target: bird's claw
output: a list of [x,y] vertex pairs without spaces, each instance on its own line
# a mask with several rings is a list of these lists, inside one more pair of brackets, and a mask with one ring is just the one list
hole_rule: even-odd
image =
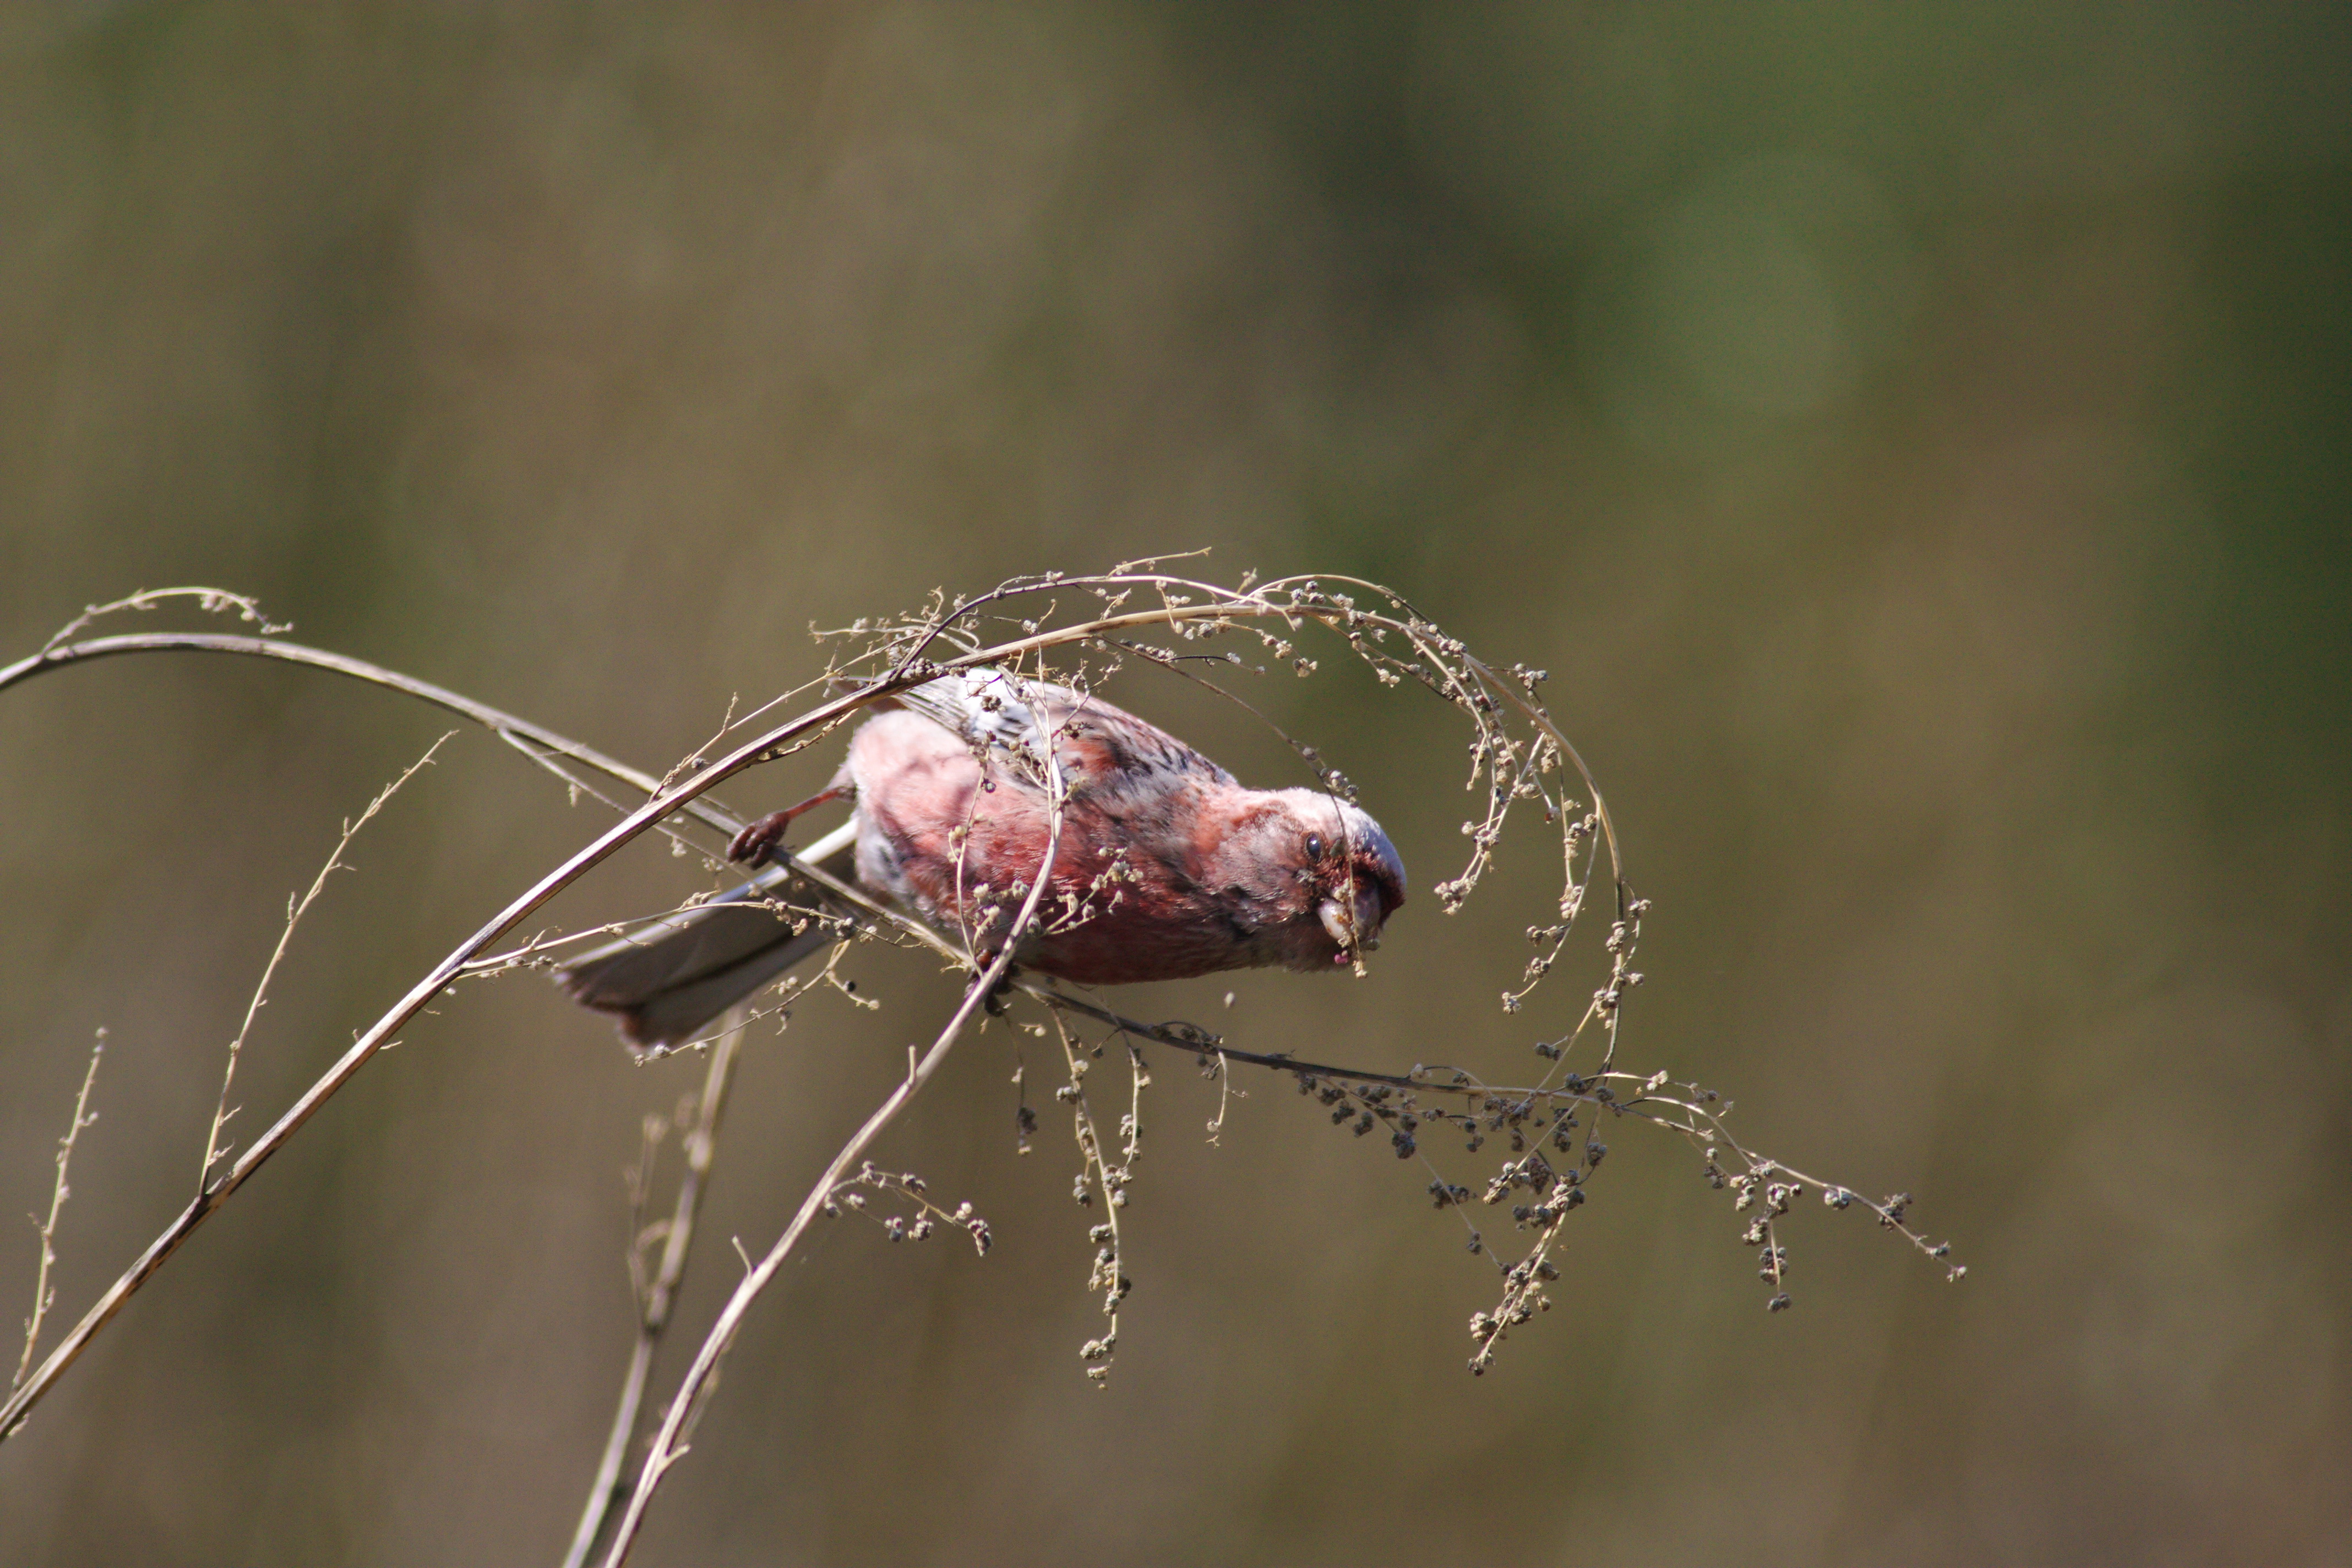
[[729,845],[728,855],[730,860],[756,865],[770,860],[782,848],[784,837],[795,814],[790,811],[779,811],[746,826]]

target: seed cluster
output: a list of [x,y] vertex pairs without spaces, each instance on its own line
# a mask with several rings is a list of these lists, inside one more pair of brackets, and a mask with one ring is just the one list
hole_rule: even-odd
[[[876,1222],[890,1242],[925,1241],[944,1226],[961,1231],[972,1241],[978,1255],[985,1257],[994,1241],[988,1223],[975,1214],[972,1204],[964,1201],[950,1211],[929,1201],[925,1182],[916,1173],[885,1173],[867,1161],[856,1174],[834,1186],[820,1209],[828,1219],[856,1215]],[[898,1201],[876,1205],[866,1196],[869,1190]]]

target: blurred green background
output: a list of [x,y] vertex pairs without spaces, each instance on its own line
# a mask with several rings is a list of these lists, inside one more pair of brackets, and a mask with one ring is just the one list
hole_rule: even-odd
[[[1765,1150],[1873,1193],[1905,1188],[1973,1271],[1957,1289],[1856,1216],[1808,1208],[1790,1235],[1796,1310],[1769,1319],[1736,1220],[1685,1149],[1627,1131],[1573,1232],[1558,1303],[1475,1383],[1463,1323],[1494,1291],[1420,1172],[1266,1081],[1204,1142],[1214,1089],[1160,1052],[1128,1247],[1137,1285],[1110,1392],[1088,1388],[1075,1352],[1098,1323],[1058,1119],[1017,1159],[1004,1031],[973,1039],[882,1154],[992,1219],[993,1256],[829,1231],[758,1310],[640,1548],[646,1563],[2344,1563],[2352,1553],[2351,971],[2352,55],[2328,6],[54,5],[0,10],[0,660],[24,655],[88,601],[190,580],[253,592],[302,639],[410,669],[657,768],[821,660],[804,630],[1034,571],[1209,545],[1204,573],[1352,571],[1391,583],[1491,657],[1549,667],[1549,699],[1608,789],[1651,918],[1626,1057],[1706,1078]],[[464,992],[369,1069],[143,1292],[0,1458],[0,1563],[552,1562],[569,1536],[629,1338],[623,1184],[640,1120],[695,1084],[692,1062],[633,1071],[602,1024],[527,978]],[[284,910],[364,800],[446,725],[387,695],[237,661],[168,657],[64,671],[0,698],[0,1212],[40,1209],[93,1028],[111,1035],[60,1237],[60,1329],[188,1198],[226,1043]],[[421,969],[607,818],[469,732],[370,830],[297,944],[241,1071],[248,1137]],[[1364,981],[1255,976],[1124,994],[1134,1011],[1206,1017],[1246,1045],[1526,1077],[1577,981],[1535,1022],[1495,1010],[1549,894],[1535,834],[1462,916],[1417,897]],[[954,994],[927,963],[861,957],[876,1015],[816,1005],[751,1048],[682,1317],[688,1342],[814,1171]],[[1425,889],[1459,864],[1458,732],[1331,659],[1251,693],[1349,769]],[[1137,677],[1114,692],[1258,781],[1299,782],[1280,742],[1176,683]],[[646,847],[562,906],[574,922],[659,907],[704,879]],[[31,1299],[35,1234],[0,1227],[0,1309]],[[808,758],[728,792],[743,807],[782,804],[829,763]]]

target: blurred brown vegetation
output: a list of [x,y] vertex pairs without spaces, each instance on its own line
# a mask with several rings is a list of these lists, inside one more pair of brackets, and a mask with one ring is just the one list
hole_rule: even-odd
[[[1212,545],[1208,572],[1351,571],[1392,583],[1490,656],[1550,667],[1552,703],[1609,789],[1651,917],[1627,1054],[1707,1079],[1766,1149],[1874,1192],[1906,1186],[1974,1268],[1957,1290],[1853,1217],[1810,1212],[1790,1237],[1796,1311],[1769,1320],[1733,1218],[1681,1148],[1628,1135],[1576,1231],[1556,1310],[1474,1384],[1462,1325],[1493,1284],[1402,1165],[1266,1082],[1203,1144],[1214,1091],[1163,1058],[1128,1242],[1137,1286],[1110,1393],[1080,1377],[1088,1253],[1055,1123],[1016,1160],[1003,1032],[971,1040],[886,1155],[994,1222],[992,1258],[833,1231],[760,1310],[641,1547],[645,1563],[2341,1563],[2352,1550],[2347,725],[2352,716],[2352,121],[2341,17],[2324,6],[935,6],[59,4],[0,12],[0,658],[26,653],[87,601],[188,580],[254,592],[305,640],[404,668],[657,767],[819,661],[804,630],[1034,570]],[[145,1291],[0,1458],[0,1563],[551,1562],[585,1487],[629,1334],[622,1182],[640,1116],[691,1087],[691,1062],[633,1071],[604,1027],[529,978],[462,993],[355,1084]],[[111,1037],[59,1236],[68,1322],[191,1192],[226,1045],[283,913],[352,813],[443,728],[438,717],[304,673],[182,657],[68,670],[0,701],[1,1213],[39,1210],[93,1028]],[[372,826],[297,944],[240,1071],[247,1137],[420,969],[605,818],[470,733]],[[1126,994],[1130,1011],[1204,1017],[1254,1046],[1519,1072],[1537,1028],[1494,1010],[1546,893],[1536,835],[1461,917],[1409,905],[1366,981],[1265,976]],[[682,1321],[700,1322],[821,1161],[953,994],[927,963],[861,960],[880,1014],[814,1006],[750,1052]],[[1327,665],[1255,693],[1359,779],[1424,889],[1460,856],[1457,755],[1447,715]],[[1173,682],[1138,677],[1117,693],[1255,780],[1294,782],[1281,743]],[[574,921],[660,907],[699,876],[648,846],[562,906]],[[35,1235],[0,1229],[0,1309],[30,1296]],[[729,793],[748,806],[791,800],[815,761]]]

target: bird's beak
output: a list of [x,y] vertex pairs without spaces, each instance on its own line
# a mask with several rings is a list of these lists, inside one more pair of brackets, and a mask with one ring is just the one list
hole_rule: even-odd
[[1381,907],[1377,891],[1359,882],[1353,889],[1353,910],[1339,897],[1325,898],[1318,907],[1319,919],[1335,943],[1346,952],[1370,952],[1380,945]]

